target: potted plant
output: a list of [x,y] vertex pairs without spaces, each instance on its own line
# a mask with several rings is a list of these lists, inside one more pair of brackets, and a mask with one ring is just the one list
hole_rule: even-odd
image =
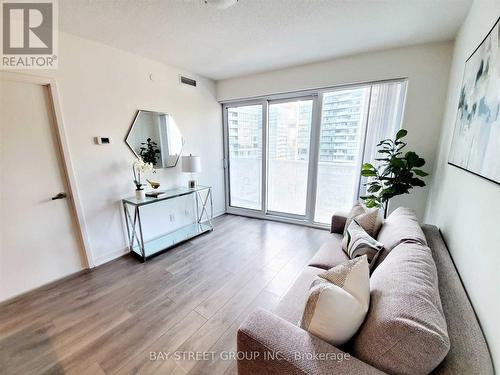
[[154,171],[152,163],[146,163],[142,158],[138,158],[133,164],[133,169],[134,183],[136,187],[136,198],[140,200],[145,199],[145,193],[141,179],[141,174],[148,172]]
[[391,198],[403,194],[408,194],[411,189],[416,186],[421,187],[426,185],[424,181],[418,177],[426,177],[429,174],[420,169],[425,164],[425,160],[417,155],[414,151],[409,151],[403,154],[403,150],[407,144],[402,140],[408,133],[406,129],[402,129],[397,132],[395,139],[385,139],[378,143],[377,146],[380,157],[375,159],[377,167],[370,163],[362,164],[361,175],[368,178],[368,182],[363,185],[367,186],[367,195],[360,197],[364,202],[367,207],[371,208],[375,207],[384,208],[384,218],[387,218],[388,208],[388,204]]

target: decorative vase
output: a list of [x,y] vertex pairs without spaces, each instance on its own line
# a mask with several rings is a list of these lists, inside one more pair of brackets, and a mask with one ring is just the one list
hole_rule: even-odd
[[145,197],[145,191],[144,189],[140,189],[135,191],[136,197],[137,200],[141,200],[145,199],[146,195]]

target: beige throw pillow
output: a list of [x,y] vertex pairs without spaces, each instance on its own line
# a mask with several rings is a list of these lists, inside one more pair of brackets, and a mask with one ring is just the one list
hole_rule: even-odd
[[[344,230],[344,236],[346,235],[346,231],[353,219],[356,219],[356,221],[372,238],[376,238],[379,231],[383,224],[383,220],[379,213],[379,208],[367,208],[359,202],[354,205],[349,214],[346,223]],[[347,252],[347,248],[343,247],[343,251]]]
[[366,256],[361,256],[332,268],[318,275],[311,285],[308,298],[302,318],[299,324],[301,328],[305,329],[314,335],[336,346],[344,344],[352,338],[363,322],[368,311],[370,298],[369,270]]

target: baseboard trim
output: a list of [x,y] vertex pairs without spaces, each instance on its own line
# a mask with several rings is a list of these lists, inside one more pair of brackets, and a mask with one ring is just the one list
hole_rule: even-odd
[[90,272],[90,269],[86,268],[82,269],[74,272],[64,276],[59,277],[53,280],[41,285],[36,287],[12,296],[0,301],[0,308],[1,308],[9,304],[14,302],[19,299],[24,298],[34,293],[38,293],[49,290],[55,285],[61,282],[63,282],[72,278],[77,277],[85,273]]
[[128,247],[124,247],[126,248],[119,249],[96,257],[95,258],[94,264],[95,263],[94,267],[98,267],[98,266],[102,265],[129,253],[129,251]]

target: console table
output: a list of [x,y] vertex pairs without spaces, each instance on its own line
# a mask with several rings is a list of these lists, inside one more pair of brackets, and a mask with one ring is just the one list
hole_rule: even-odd
[[[194,188],[177,188],[165,191],[159,198],[146,197],[145,199],[138,199],[133,197],[122,199],[130,251],[136,257],[143,262],[150,258],[163,252],[178,244],[205,233],[213,230],[213,205],[211,187],[205,186],[198,186]],[[196,219],[194,223],[180,228],[153,239],[145,241],[143,235],[143,224],[141,220],[141,207],[168,200],[179,198],[188,195],[194,195],[195,199],[195,207]]]

